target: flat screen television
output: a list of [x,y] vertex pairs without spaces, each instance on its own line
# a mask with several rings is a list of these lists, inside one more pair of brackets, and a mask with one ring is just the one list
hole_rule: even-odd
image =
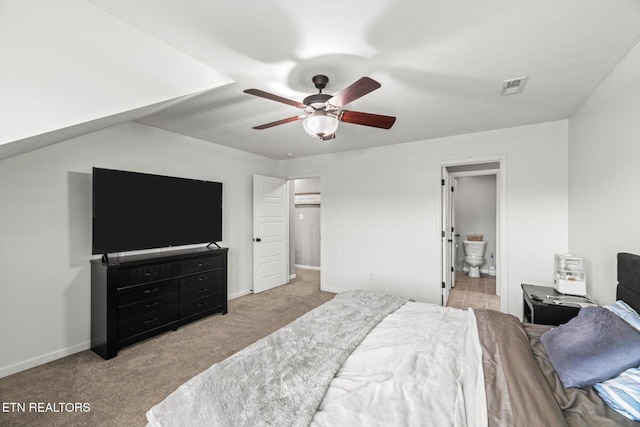
[[137,250],[195,244],[218,242],[222,240],[222,183],[101,168],[93,168],[93,211],[92,254],[104,254]]

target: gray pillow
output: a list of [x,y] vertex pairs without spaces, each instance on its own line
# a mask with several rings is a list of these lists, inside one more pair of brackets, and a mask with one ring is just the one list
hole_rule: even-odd
[[567,323],[544,333],[541,337],[541,341],[565,388],[574,387],[584,387],[613,378],[629,368],[640,366],[640,333],[615,314],[603,307],[585,307],[580,310],[578,316],[572,319]]

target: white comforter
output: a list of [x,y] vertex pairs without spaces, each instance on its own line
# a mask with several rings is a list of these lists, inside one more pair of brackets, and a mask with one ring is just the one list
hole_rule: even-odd
[[316,427],[355,426],[487,426],[487,420],[481,350],[473,310],[466,311],[413,302],[405,305],[385,318],[369,333],[344,364],[332,382],[311,424]]
[[147,416],[150,426],[203,427],[217,426],[226,427],[241,427],[276,426],[307,427],[333,378],[345,361],[366,335],[382,320],[407,302],[406,298],[356,290],[337,294],[332,300],[318,307],[286,326],[211,367],[185,383],[163,401],[148,411]]

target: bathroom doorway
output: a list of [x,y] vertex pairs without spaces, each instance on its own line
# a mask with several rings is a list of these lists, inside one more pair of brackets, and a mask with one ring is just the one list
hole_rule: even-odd
[[[460,308],[492,308],[507,312],[505,254],[502,250],[506,237],[506,182],[504,178],[505,158],[498,158],[472,162],[466,161],[441,163],[440,168],[441,205],[439,222],[442,230],[441,252],[442,270],[442,305]],[[485,243],[484,263],[479,266],[480,278],[468,277],[469,265],[464,262],[464,242],[470,234],[481,235]]]
[[[497,170],[485,170],[476,172],[469,172],[449,173],[453,182],[455,190],[452,195],[454,202],[450,214],[452,218],[451,223],[455,224],[453,265],[456,272],[469,272],[469,266],[465,261],[464,242],[479,236],[481,241],[486,242],[484,255],[485,261],[479,268],[479,272],[486,275],[495,273],[491,267],[495,267],[497,213]],[[456,286],[454,281],[451,286]]]

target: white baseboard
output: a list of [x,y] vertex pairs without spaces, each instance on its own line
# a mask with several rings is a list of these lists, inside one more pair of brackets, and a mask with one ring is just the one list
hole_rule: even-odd
[[347,291],[344,289],[329,287],[321,287],[321,291],[331,292],[336,294],[341,293]]
[[321,269],[320,267],[314,266],[309,266],[305,265],[295,264],[295,267],[298,268],[310,270],[320,271]]
[[83,351],[90,349],[90,341],[86,341],[86,342],[62,349],[24,361],[0,368],[0,378],[1,378],[41,365]]
[[297,276],[295,273],[294,274],[290,274],[289,276],[289,280],[292,280],[296,278]]
[[247,290],[235,293],[234,294],[230,294],[227,296],[227,300],[230,300],[238,298],[242,296],[247,295],[252,293],[252,290],[248,289],[250,290]]

